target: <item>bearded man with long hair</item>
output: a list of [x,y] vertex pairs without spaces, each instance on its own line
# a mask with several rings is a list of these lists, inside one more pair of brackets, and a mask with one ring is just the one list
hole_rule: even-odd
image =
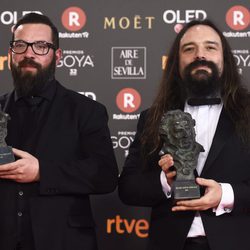
[[[119,182],[119,194],[122,201],[130,205],[152,207],[148,249],[153,250],[219,250],[223,249],[232,250],[238,249],[245,250],[249,249],[250,243],[248,232],[250,221],[249,213],[250,205],[250,155],[249,151],[250,141],[250,97],[240,78],[229,44],[219,29],[209,20],[194,20],[183,27],[172,45],[159,89],[152,106],[141,114],[137,128],[137,133],[129,151]],[[180,109],[191,114],[196,123],[196,139],[204,148],[204,152],[200,153],[196,169],[196,181],[205,191],[199,199],[173,201],[171,192],[171,188],[176,174],[173,157],[169,153],[159,157],[159,152],[162,147],[163,142],[159,135],[159,128],[162,117],[167,111]]]

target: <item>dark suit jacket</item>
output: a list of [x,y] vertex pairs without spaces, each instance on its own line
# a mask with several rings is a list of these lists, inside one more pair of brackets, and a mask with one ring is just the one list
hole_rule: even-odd
[[[40,180],[38,184],[39,192],[29,200],[29,208],[31,216],[32,228],[36,250],[91,250],[96,249],[95,230],[95,224],[92,216],[89,198],[89,194],[101,194],[110,192],[114,190],[117,184],[118,171],[107,124],[108,119],[106,110],[104,106],[86,97],[65,88],[57,82],[56,93],[51,105],[51,108],[37,137],[37,141],[33,146],[34,155],[38,158],[40,167]],[[0,180],[0,195],[1,199],[0,210],[0,250],[9,250],[13,249],[11,240],[13,241],[13,233],[9,226],[13,222],[14,224],[15,211],[9,211],[16,199],[17,182]],[[8,100],[11,96],[4,96],[1,100],[2,107],[6,107],[6,111],[8,114]]]
[[[235,198],[233,211],[216,217],[211,208],[210,210],[200,212],[205,230],[211,250],[250,250],[250,244],[249,230],[250,222],[250,156],[246,151],[236,133],[233,125],[223,108],[209,154],[203,170],[201,176],[222,183],[230,183],[233,188]],[[124,168],[119,181],[119,195],[123,202],[130,205],[152,207],[149,245],[149,250],[182,250],[189,230],[195,214],[193,211],[183,212],[171,212],[172,203],[172,199],[167,199],[162,190],[160,179],[160,174],[161,170],[158,164],[159,156],[155,155],[152,159],[147,162],[148,170],[142,170],[143,161],[140,153],[141,145],[139,139],[145,123],[146,114],[143,112],[138,123],[138,130],[134,141],[131,146]]]

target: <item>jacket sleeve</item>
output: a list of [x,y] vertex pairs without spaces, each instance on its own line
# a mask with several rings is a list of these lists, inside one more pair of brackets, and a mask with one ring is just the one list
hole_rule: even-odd
[[245,180],[240,183],[233,183],[232,185],[234,193],[234,206],[232,212],[234,214],[240,214],[245,213],[249,214],[250,210],[250,181],[248,177],[248,180]]
[[[39,159],[40,171],[40,194],[45,195],[76,194],[98,194],[107,193],[113,191],[117,185],[118,177],[118,169],[114,154],[108,126],[108,116],[105,107],[99,104],[97,105],[92,105],[88,111],[82,109],[81,112],[86,117],[79,122],[78,127],[78,136],[71,145],[76,149],[72,149],[72,152],[64,152],[61,148],[61,161],[57,155],[57,157],[48,159]],[[59,147],[64,148],[60,144]],[[63,155],[68,154],[72,156]]]
[[139,206],[154,206],[163,200],[167,200],[162,190],[160,179],[160,174],[161,170],[158,164],[157,160],[152,162],[148,163],[149,166],[146,170],[143,166],[144,162],[141,152],[141,144],[140,139],[144,126],[146,113],[142,112],[139,119],[137,127],[137,132],[134,140],[130,147],[128,156],[125,162],[121,176],[120,174],[118,189],[120,198],[125,204]]

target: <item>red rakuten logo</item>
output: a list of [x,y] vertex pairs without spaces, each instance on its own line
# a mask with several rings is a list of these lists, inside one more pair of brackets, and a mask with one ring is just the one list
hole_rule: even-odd
[[237,31],[246,29],[249,25],[250,21],[250,15],[249,11],[246,7],[238,5],[239,6],[234,6],[228,10],[227,14],[226,15],[226,21],[228,26],[232,29]]
[[85,12],[81,9],[78,7],[68,7],[63,13],[61,19],[63,25],[67,30],[72,31],[77,31],[83,28],[86,23],[87,18]]
[[116,98],[116,102],[119,109],[122,111],[126,113],[130,113],[134,112],[140,107],[141,101],[141,97],[139,93],[135,89],[129,88],[125,88],[119,92]]

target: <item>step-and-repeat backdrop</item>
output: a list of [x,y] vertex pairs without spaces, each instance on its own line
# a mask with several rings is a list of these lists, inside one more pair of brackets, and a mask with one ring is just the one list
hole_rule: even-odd
[[[250,25],[249,0],[237,1],[219,0],[201,1],[191,0],[187,1],[179,0],[75,0],[71,1],[63,0],[23,1],[1,0],[0,7],[0,95],[12,90],[12,82],[8,65],[8,45],[11,38],[11,27],[25,14],[31,11],[35,11],[49,16],[58,28],[63,56],[57,68],[57,79],[65,86],[102,103],[107,107],[110,118],[109,122],[113,144],[120,170],[121,171],[130,145],[134,138],[136,127],[140,112],[150,106],[153,99],[162,74],[162,69],[168,57],[168,50],[176,35],[181,25],[194,19],[210,18],[219,26],[225,37],[229,40],[240,73],[248,86],[250,86]],[[145,249],[148,235],[150,208],[136,207],[130,207],[121,203],[116,192],[111,194],[91,197],[93,209],[96,221],[100,250],[121,249],[119,250],[135,249],[140,250]]]

